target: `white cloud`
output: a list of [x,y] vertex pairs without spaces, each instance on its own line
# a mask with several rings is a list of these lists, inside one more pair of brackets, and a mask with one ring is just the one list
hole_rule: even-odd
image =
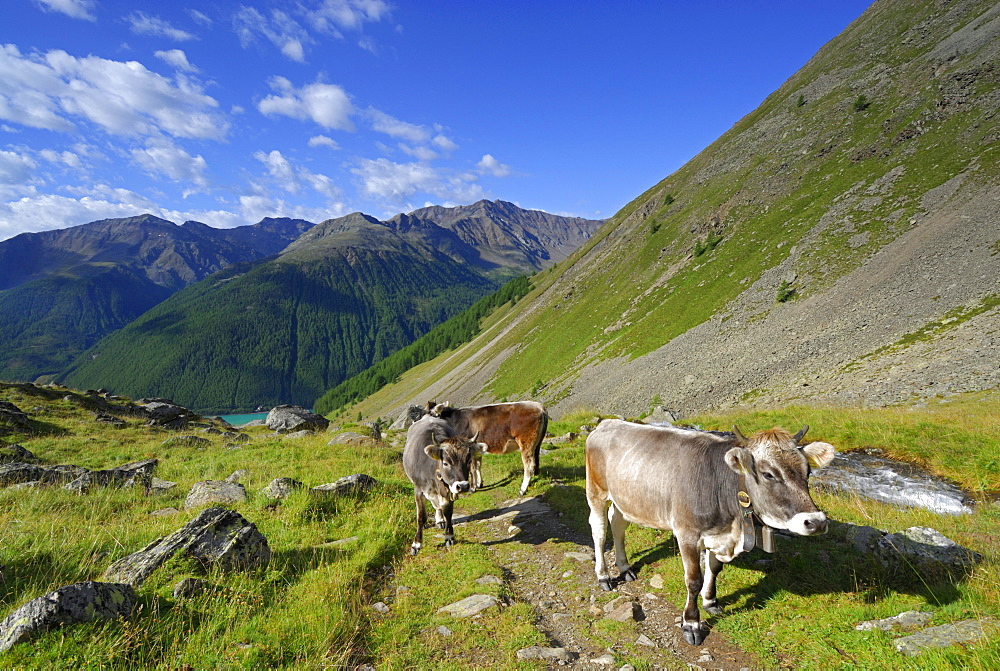
[[282,77],[273,77],[270,82],[272,89],[277,91],[278,95],[269,95],[258,103],[258,110],[266,116],[281,115],[303,120],[308,119],[326,128],[352,131],[354,127],[350,117],[355,111],[348,94],[340,87],[332,84],[316,83],[308,85],[296,90],[288,80]]
[[292,164],[277,150],[273,150],[268,153],[262,151],[258,151],[253,154],[253,157],[265,165],[271,177],[278,182],[281,187],[285,190],[292,193],[297,193],[300,187]]
[[325,146],[338,151],[340,147],[336,141],[329,137],[324,135],[317,135],[309,139],[308,144],[309,147],[314,147]]
[[106,218],[129,217],[145,212],[158,213],[159,208],[150,201],[130,192],[126,192],[122,195],[130,194],[127,200],[111,201],[98,196],[86,196],[79,198],[73,198],[52,194],[31,194],[14,201],[0,203],[0,240],[8,238],[22,232],[33,232],[63,228]]
[[300,178],[307,183],[313,190],[331,200],[342,197],[342,191],[338,188],[330,177],[326,175],[315,173],[303,168],[300,171]]
[[438,134],[431,141],[434,146],[445,152],[453,152],[459,148],[457,144],[442,134]]
[[326,207],[305,207],[298,205],[289,205],[282,199],[276,199],[263,195],[245,195],[240,197],[239,209],[243,219],[248,222],[256,222],[266,217],[287,217],[304,219],[308,221],[319,222],[327,219],[346,215],[351,211],[342,203],[328,203]]
[[316,9],[307,12],[307,16],[315,29],[342,37],[342,30],[360,31],[364,24],[378,22],[390,15],[390,6],[382,0],[323,0]]
[[158,139],[151,139],[145,148],[132,150],[132,156],[136,163],[150,173],[164,175],[175,181],[189,182],[203,188],[207,186],[207,180],[205,174],[207,163],[202,156],[192,156],[184,150],[168,140]]
[[145,13],[136,11],[130,14],[127,18],[133,33],[138,34],[161,36],[178,41],[187,41],[196,39],[196,35],[175,27],[167,21],[158,17],[146,15]]
[[425,146],[411,147],[403,143],[399,143],[399,147],[404,153],[421,161],[430,161],[439,157],[437,153]]
[[374,160],[362,159],[358,167],[351,171],[360,178],[363,192],[367,195],[394,202],[402,202],[419,191],[434,191],[440,187],[441,179],[434,169],[423,163],[396,163],[383,158]]
[[38,153],[43,159],[51,163],[62,164],[75,169],[82,169],[82,163],[79,155],[69,151],[58,152],[50,149],[43,149]]
[[376,109],[369,107],[366,114],[375,131],[382,133],[414,143],[426,143],[430,138],[430,132],[425,127],[402,121]]
[[27,156],[10,151],[0,150],[0,183],[9,185],[26,183],[30,181],[32,177],[32,171],[37,165],[33,159]]
[[0,46],[0,118],[32,127],[67,132],[75,131],[80,119],[96,124],[109,133],[120,135],[156,135],[164,133],[177,137],[223,139],[228,131],[229,123],[216,112],[217,101],[202,92],[197,84],[183,75],[171,79],[152,72],[136,61],[121,62],[93,56],[77,58],[61,50],[29,56],[22,55],[14,45]]
[[511,171],[510,167],[500,162],[490,154],[484,154],[482,158],[476,165],[477,170],[482,174],[488,174],[497,177],[505,177],[510,175]]
[[187,11],[192,18],[198,23],[205,26],[210,26],[213,24],[213,20],[208,16],[202,12],[194,9],[189,8]]
[[255,8],[242,6],[233,17],[234,27],[243,47],[246,48],[257,41],[258,37],[265,38],[278,48],[282,54],[294,61],[305,63],[305,45],[314,43],[308,32],[286,13],[280,10],[272,10],[269,18]]
[[45,10],[61,13],[74,18],[92,21],[96,20],[93,11],[95,5],[94,0],[35,0],[37,4]]
[[187,72],[198,72],[197,68],[192,65],[188,60],[185,51],[178,49],[170,49],[172,50],[159,51],[153,52],[155,56],[175,68]]

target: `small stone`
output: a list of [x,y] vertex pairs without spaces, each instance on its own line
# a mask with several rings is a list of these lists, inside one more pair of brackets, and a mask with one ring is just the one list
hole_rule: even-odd
[[635,671],[635,667],[630,664],[626,664],[621,667],[620,667],[619,671]]
[[565,552],[564,556],[571,559],[585,563],[590,562],[594,562],[594,557],[592,553],[586,552]]
[[562,578],[565,579],[570,578],[575,574],[571,571],[567,571],[562,574]]
[[485,575],[473,581],[481,585],[493,584],[498,585],[502,584],[502,580],[498,577],[493,575]]
[[915,629],[923,626],[933,618],[934,612],[907,611],[895,616],[878,620],[867,621],[857,624],[855,629],[859,631],[867,631],[874,630],[891,631],[895,629]]
[[480,594],[476,594],[438,609],[437,613],[446,613],[459,618],[465,618],[474,616],[492,607],[497,607],[499,604],[497,598],[491,595]]
[[605,654],[600,657],[589,660],[593,663],[608,666],[615,664],[615,658],[610,654]]
[[510,525],[507,530],[507,534],[508,536],[515,535],[521,531],[521,528],[515,525]]
[[568,661],[572,660],[575,656],[564,648],[560,647],[550,647],[533,646],[516,651],[517,658],[524,660],[547,660]]
[[589,613],[595,616],[599,616],[603,614],[603,612],[601,608],[595,605],[591,605],[588,610]]
[[650,578],[649,583],[651,588],[658,589],[662,589],[664,585],[663,579],[661,575],[655,574]]
[[438,628],[438,633],[445,637],[449,637],[453,635],[453,631],[443,625]]
[[620,606],[606,616],[606,619],[610,619],[621,622],[626,622],[632,620],[639,620],[642,616],[642,610],[639,604],[635,602],[628,602]]
[[381,601],[374,603],[370,607],[375,611],[381,613],[387,613],[391,611],[388,605]]
[[714,661],[714,657],[712,655],[706,654],[698,658],[696,661],[700,663],[705,663]]
[[171,507],[151,511],[148,515],[155,516],[169,516],[174,515],[180,513],[179,509]]
[[658,646],[654,641],[644,634],[642,634],[636,639],[636,644],[644,646],[654,648]]

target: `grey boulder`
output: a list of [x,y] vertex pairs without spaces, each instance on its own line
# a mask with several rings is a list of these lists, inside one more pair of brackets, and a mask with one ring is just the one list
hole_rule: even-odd
[[270,410],[264,423],[271,429],[280,433],[287,433],[301,430],[324,431],[329,427],[329,420],[300,406],[286,405],[280,405]]
[[136,596],[132,586],[121,584],[87,581],[62,587],[29,602],[12,613],[0,623],[0,652],[53,628],[78,623],[88,622],[99,619],[107,620],[130,617],[136,602]]
[[271,550],[265,537],[257,530],[256,526],[234,511],[215,507],[206,509],[177,532],[154,541],[141,550],[114,562],[103,575],[106,580],[126,583],[136,586],[140,585],[160,566],[178,552],[197,560],[205,567],[218,566],[224,570],[248,570],[268,565],[271,557]]

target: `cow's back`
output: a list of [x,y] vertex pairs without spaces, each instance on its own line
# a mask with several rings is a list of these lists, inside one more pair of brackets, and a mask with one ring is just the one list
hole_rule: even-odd
[[731,446],[725,439],[706,433],[668,427],[657,427],[616,420],[604,420],[587,438],[586,457],[588,487],[597,487],[607,495],[630,521],[657,528],[672,528],[677,514],[688,519],[708,514],[711,518],[718,507],[714,492],[722,469],[729,470],[723,463],[723,454]]

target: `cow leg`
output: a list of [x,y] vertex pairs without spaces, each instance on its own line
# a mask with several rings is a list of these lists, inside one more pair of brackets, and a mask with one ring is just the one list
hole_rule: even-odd
[[469,482],[470,480],[470,492],[474,492],[478,489],[482,487],[482,456],[475,456],[470,465]]
[[591,511],[589,518],[594,543],[595,571],[597,579],[602,590],[611,591],[611,583],[604,555],[607,525],[607,502],[596,496],[592,497],[588,492],[588,501]]
[[613,538],[616,557],[616,564],[621,578],[625,581],[634,581],[637,577],[628,562],[625,549],[625,533],[628,523],[621,512],[612,501],[608,515]]
[[446,524],[445,521],[444,516],[441,510],[435,507],[435,526],[439,529],[445,529]]
[[444,518],[445,524],[444,528],[445,532],[445,546],[450,547],[455,544],[454,530],[452,521],[453,509],[453,501],[446,501],[441,509]]
[[682,617],[682,634],[686,642],[691,645],[700,645],[705,638],[707,634],[702,625],[697,601],[703,585],[703,577],[700,562],[700,553],[698,549],[697,538],[684,537],[678,536],[678,543],[685,574],[685,581],[688,594]]
[[722,613],[722,608],[717,605],[716,598],[716,584],[717,578],[725,564],[719,560],[712,551],[706,548],[703,552],[704,563],[703,567],[704,571],[704,579],[703,586],[701,590],[702,606],[707,612],[713,615],[718,615]]
[[519,496],[524,496],[527,491],[532,475],[537,473],[537,466],[534,446],[532,445],[518,443],[521,453],[523,465],[523,478]]
[[427,522],[427,513],[423,495],[418,488],[415,492],[417,519],[417,531],[411,546],[411,555],[417,555],[422,546],[423,529]]

